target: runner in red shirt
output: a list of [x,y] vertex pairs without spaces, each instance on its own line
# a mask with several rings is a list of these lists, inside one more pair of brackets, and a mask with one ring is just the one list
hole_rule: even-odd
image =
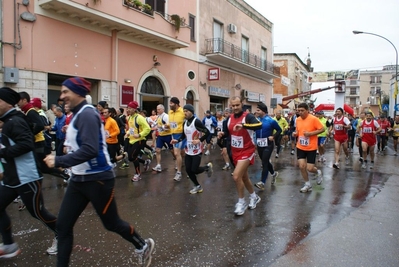
[[390,122],[386,119],[385,115],[380,115],[380,119],[377,121],[381,128],[381,132],[377,135],[377,140],[378,144],[377,145],[378,149],[378,153],[379,153],[382,155],[384,155],[384,150],[387,144],[388,136],[388,132],[390,129]]
[[369,147],[370,155],[370,169],[373,169],[374,159],[375,156],[374,149],[376,142],[376,136],[380,131],[381,133],[381,128],[377,121],[375,121],[371,112],[366,112],[366,120],[363,120],[361,124],[357,128],[357,132],[362,141],[363,157],[364,160],[362,166],[363,169],[367,168],[367,153]]
[[[260,129],[262,127],[262,123],[258,121],[254,115],[247,112],[243,112],[243,105],[240,97],[235,96],[231,100],[231,105],[233,112],[228,119],[227,128],[217,134],[220,139],[223,135],[229,135],[231,139],[231,150],[234,166],[235,164],[235,169],[233,173],[233,178],[236,184],[239,199],[234,211],[236,215],[243,215],[246,209],[255,209],[257,204],[261,199],[255,192],[252,184],[249,178],[248,167],[254,163],[255,151],[255,146],[253,138],[254,134],[254,130]],[[246,188],[250,194],[250,198],[249,204],[245,201],[244,188]],[[262,103],[257,106],[266,107],[266,105]]]
[[334,143],[335,151],[333,168],[338,169],[339,169],[339,159],[341,148],[342,145],[344,152],[346,156],[346,162],[348,162],[349,158],[348,146],[347,142],[348,140],[348,136],[347,131],[352,128],[351,124],[348,118],[344,116],[343,117],[344,112],[342,108],[337,108],[335,115],[336,113],[336,115],[331,126],[329,130],[330,134],[333,130],[334,132]]

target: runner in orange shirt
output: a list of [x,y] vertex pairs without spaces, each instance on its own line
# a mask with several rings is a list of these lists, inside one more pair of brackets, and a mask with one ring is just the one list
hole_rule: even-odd
[[322,182],[322,172],[315,167],[316,155],[318,144],[318,139],[317,135],[321,133],[325,130],[324,127],[318,118],[310,114],[309,113],[309,108],[306,103],[302,103],[298,105],[297,110],[300,116],[296,120],[295,124],[296,126],[293,136],[297,138],[297,156],[298,162],[302,177],[305,181],[305,185],[300,189],[300,192],[308,192],[312,191],[312,186],[309,180],[308,175],[308,171],[317,174],[317,183],[319,186]]

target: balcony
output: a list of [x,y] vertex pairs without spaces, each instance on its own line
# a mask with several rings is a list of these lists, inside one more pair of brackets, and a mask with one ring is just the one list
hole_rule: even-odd
[[34,10],[38,14],[60,20],[70,24],[82,23],[91,27],[97,27],[101,29],[116,30],[120,33],[154,45],[172,49],[187,48],[190,44],[190,28],[183,23],[178,31],[175,29],[175,25],[170,16],[166,14],[161,14],[157,12],[147,13],[129,6],[122,0],[118,1],[102,1],[95,5],[93,1],[81,0],[39,0],[34,2],[39,6]]
[[278,78],[280,75],[280,71],[279,67],[277,67],[258,56],[248,52],[233,44],[228,42],[221,38],[215,38],[211,39],[206,39],[206,53],[207,59],[213,62],[226,67],[255,77],[261,79],[270,80],[268,79]]

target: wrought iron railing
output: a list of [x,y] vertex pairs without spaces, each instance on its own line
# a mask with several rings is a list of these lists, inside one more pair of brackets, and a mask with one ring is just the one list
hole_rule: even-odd
[[228,42],[221,38],[213,38],[211,39],[206,39],[206,54],[213,54],[218,53],[235,59],[252,66],[259,69],[272,73],[278,76],[280,75],[280,68],[275,66],[266,60],[259,56],[251,53],[233,44]]

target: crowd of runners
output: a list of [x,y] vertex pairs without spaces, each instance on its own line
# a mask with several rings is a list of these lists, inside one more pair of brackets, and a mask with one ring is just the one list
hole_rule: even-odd
[[[0,230],[4,242],[0,246],[0,258],[10,258],[18,255],[21,251],[12,236],[11,222],[5,210],[12,201],[20,200],[33,217],[43,222],[55,235],[53,243],[46,253],[58,256],[57,266],[68,266],[73,242],[73,226],[89,202],[93,204],[106,229],[117,233],[132,244],[141,264],[149,267],[155,243],[151,238],[143,239],[131,225],[119,218],[114,197],[115,172],[119,169],[134,168],[134,174],[130,178],[132,182],[139,182],[143,179],[151,179],[145,173],[160,173],[164,171],[162,157],[173,157],[175,164],[175,174],[169,179],[174,182],[181,182],[184,172],[193,184],[190,195],[204,192],[199,174],[204,173],[210,178],[215,168],[230,172],[237,191],[237,200],[234,211],[237,216],[243,215],[247,209],[255,209],[261,200],[256,190],[264,191],[266,186],[274,186],[280,170],[274,168],[271,157],[276,161],[282,156],[296,157],[304,185],[298,190],[303,193],[311,192],[313,186],[308,174],[312,172],[316,185],[323,184],[323,174],[319,166],[330,164],[332,168],[339,169],[350,160],[356,147],[359,152],[359,163],[362,169],[373,169],[376,155],[385,156],[389,138],[393,137],[393,150],[396,157],[399,132],[399,114],[392,119],[381,115],[377,118],[370,112],[361,113],[357,118],[345,113],[342,108],[337,108],[334,115],[326,117],[322,111],[314,114],[306,103],[300,103],[293,112],[285,114],[278,110],[272,115],[264,103],[259,103],[253,113],[244,110],[241,97],[232,97],[229,103],[230,107],[212,114],[208,109],[203,116],[196,115],[194,106],[187,104],[181,106],[179,97],[172,97],[167,108],[161,104],[149,113],[141,109],[138,102],[133,101],[128,104],[126,109],[109,107],[104,100],[94,105],[87,96],[90,92],[90,83],[82,78],[76,77],[65,80],[61,90],[60,103],[54,104],[49,111],[42,110],[41,99],[31,97],[25,92],[16,93],[13,89],[4,87],[0,89],[0,115],[2,134],[0,154],[4,167],[0,166],[3,179],[0,189]],[[60,176],[68,186],[57,218],[45,209],[41,191],[42,173],[50,173]],[[248,170],[255,160],[261,161],[260,178],[257,182],[251,179]],[[334,146],[334,161],[329,163],[325,156],[327,142]],[[213,152],[219,154],[223,163],[218,167],[208,159]],[[271,181],[266,183],[270,173]]]

